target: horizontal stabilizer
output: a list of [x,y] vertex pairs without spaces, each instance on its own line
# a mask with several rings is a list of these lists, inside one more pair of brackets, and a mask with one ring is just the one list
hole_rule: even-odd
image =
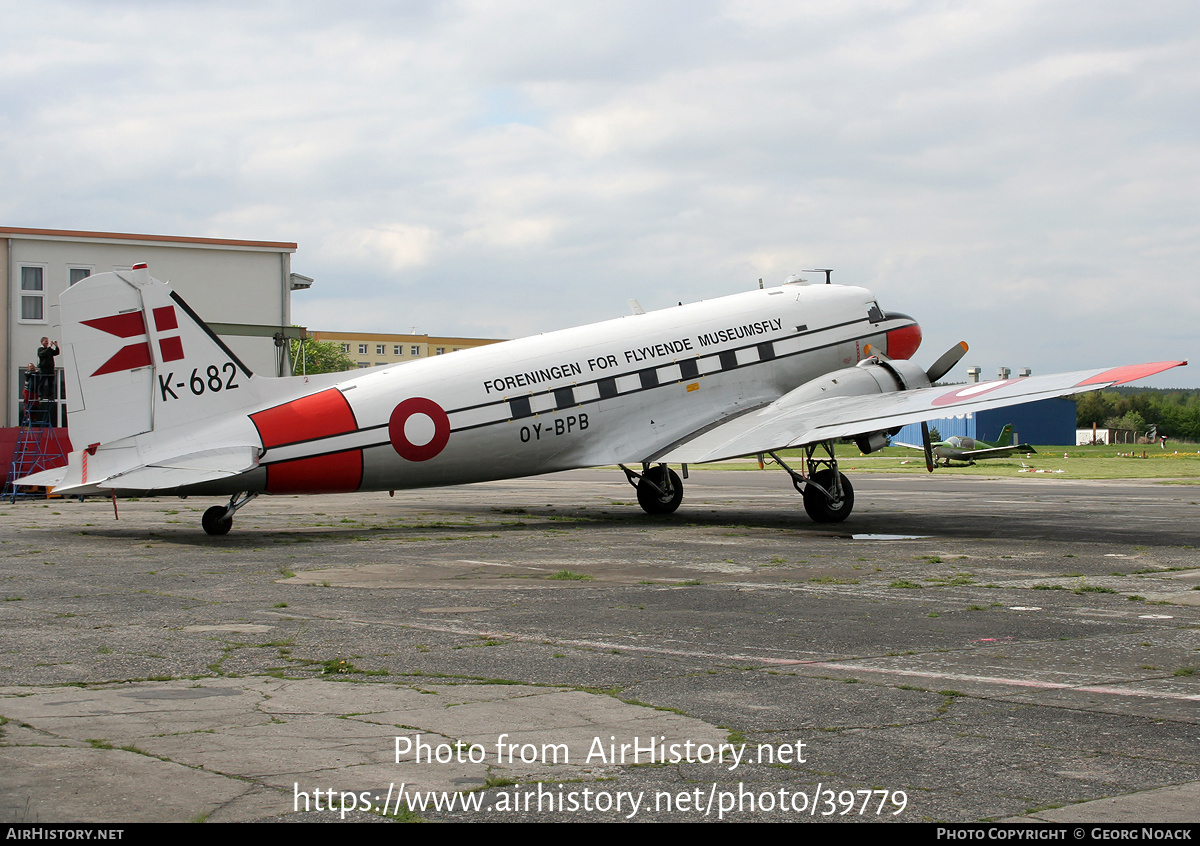
[[233,476],[253,469],[258,466],[258,460],[261,450],[253,446],[239,446],[217,448],[160,461],[113,476],[98,485],[105,489],[113,488],[131,490],[158,490],[176,488]]
[[55,487],[60,484],[66,476],[68,469],[65,465],[38,472],[14,481],[13,486]]
[[234,476],[251,470],[258,466],[261,448],[256,445],[237,445],[210,449],[154,461],[119,472],[86,477],[83,466],[83,452],[73,453],[71,465],[33,475],[18,481],[18,484],[53,486],[55,494],[74,495],[93,494],[114,489],[132,491],[168,490]]

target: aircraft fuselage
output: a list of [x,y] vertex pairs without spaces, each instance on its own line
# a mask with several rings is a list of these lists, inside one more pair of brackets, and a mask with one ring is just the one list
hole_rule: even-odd
[[[896,357],[909,357],[919,341],[919,330],[911,317],[881,313],[870,290],[832,285],[785,285],[458,352],[421,361],[332,376],[293,377],[296,399],[268,403],[220,424],[222,439],[262,441],[260,467],[239,476],[180,489],[180,493],[307,493],[414,488],[518,477],[582,467],[650,461],[696,431],[771,402],[804,382],[863,360],[865,345],[888,352],[888,331],[902,330]],[[167,453],[173,448],[160,433],[157,442]]]

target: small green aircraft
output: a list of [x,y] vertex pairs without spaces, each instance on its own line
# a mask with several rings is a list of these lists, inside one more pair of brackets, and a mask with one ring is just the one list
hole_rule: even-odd
[[[978,460],[994,458],[1010,457],[1013,453],[1033,453],[1037,451],[1027,443],[1013,444],[1013,423],[1004,426],[996,442],[989,442],[964,436],[955,436],[929,445],[935,462],[942,459],[944,467],[949,467],[952,460],[972,465]],[[893,442],[894,445],[921,450],[926,450],[924,446]]]

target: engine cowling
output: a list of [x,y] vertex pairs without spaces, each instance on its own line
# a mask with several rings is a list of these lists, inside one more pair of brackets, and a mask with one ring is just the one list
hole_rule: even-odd
[[[786,405],[801,404],[832,397],[867,396],[929,387],[931,383],[925,371],[919,366],[909,361],[870,356],[853,367],[841,369],[814,379],[790,392],[786,398]],[[855,436],[856,443],[864,454],[875,451],[887,445],[887,431],[868,431]]]

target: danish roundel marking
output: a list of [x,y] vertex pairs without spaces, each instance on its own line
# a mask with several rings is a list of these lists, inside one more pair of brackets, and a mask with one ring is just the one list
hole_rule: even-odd
[[[396,406],[390,417],[388,426],[389,438],[396,452],[404,459],[415,462],[428,460],[439,454],[447,444],[450,436],[450,422],[446,413],[437,403],[426,398],[414,397],[405,400]],[[405,433],[406,424],[413,415],[423,415],[433,423],[433,436],[424,444],[414,444]]]

